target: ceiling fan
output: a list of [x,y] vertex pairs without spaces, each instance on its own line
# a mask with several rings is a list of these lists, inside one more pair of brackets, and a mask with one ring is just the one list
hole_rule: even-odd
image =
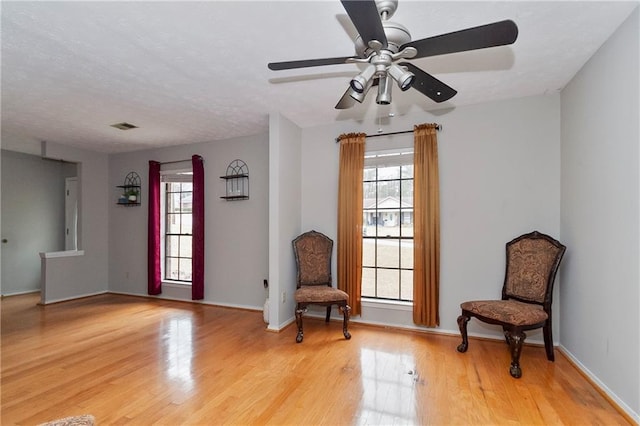
[[518,29],[514,21],[506,20],[413,41],[408,30],[400,24],[389,21],[397,9],[398,0],[340,0],[343,6],[359,34],[355,41],[357,56],[353,56],[268,63],[268,68],[274,71],[310,67],[350,63],[368,64],[364,70],[350,81],[350,86],[334,108],[345,109],[352,107],[356,101],[361,103],[371,87],[377,86],[378,92],[376,102],[382,105],[391,104],[392,80],[396,81],[401,90],[405,91],[412,87],[436,102],[443,102],[455,96],[457,91],[411,63],[399,61],[512,44],[517,39]]

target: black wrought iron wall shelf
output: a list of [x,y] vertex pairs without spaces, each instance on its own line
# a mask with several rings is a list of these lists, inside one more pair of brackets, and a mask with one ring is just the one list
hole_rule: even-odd
[[117,204],[120,205],[129,207],[141,205],[141,180],[139,175],[135,172],[131,172],[126,175],[123,185],[119,185],[116,187],[121,189]]
[[228,166],[225,175],[220,177],[220,178],[225,180],[225,194],[226,195],[219,197],[228,201],[246,200],[249,199],[249,172],[248,167],[244,161],[237,159],[231,162]]

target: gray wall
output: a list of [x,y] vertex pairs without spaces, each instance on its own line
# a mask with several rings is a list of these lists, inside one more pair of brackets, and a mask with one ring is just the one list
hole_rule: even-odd
[[6,150],[2,150],[2,238],[9,242],[2,244],[2,295],[8,295],[40,290],[40,261],[39,252],[44,252],[64,250],[65,198],[64,200],[65,177],[76,176],[76,165],[57,161],[47,161],[38,156]]
[[[204,158],[205,179],[205,295],[204,302],[237,307],[262,309],[267,293],[263,286],[263,280],[268,278],[268,199],[269,195],[268,154],[268,136],[264,134],[221,141],[186,145],[111,155],[109,163],[109,187],[105,192],[108,199],[109,225],[109,291],[147,296],[147,227],[148,205],[148,161],[153,160],[162,162],[189,159],[196,153]],[[241,201],[226,201],[219,198],[225,194],[225,181],[219,177],[225,175],[227,166],[235,159],[242,159],[249,167],[250,200]],[[120,191],[115,186],[123,184],[124,177],[133,170],[140,175],[142,183],[142,205],[138,207],[125,207],[116,205]],[[191,300],[191,288],[183,285],[170,285],[163,285],[161,298]]]
[[278,330],[292,321],[295,307],[293,296],[296,286],[296,270],[291,241],[301,233],[301,165],[300,161],[301,145],[301,129],[280,114],[270,114],[269,157],[270,170],[269,177],[270,196],[269,203],[269,275],[270,285],[269,292],[270,306],[269,329]]
[[[466,300],[499,298],[504,275],[505,243],[518,235],[537,229],[559,239],[560,167],[560,135],[559,94],[525,98],[459,108],[438,114],[421,113],[394,118],[382,127],[385,133],[412,129],[414,124],[437,122],[443,125],[443,130],[438,133],[441,201],[441,250],[440,331],[458,334],[456,318],[460,313],[459,304]],[[338,123],[332,126],[303,129],[302,156],[302,229],[319,229],[335,240],[337,229],[337,202],[339,147],[334,141],[339,134],[347,132],[361,132],[376,134],[377,123]],[[363,312],[360,321],[414,328],[411,307],[377,303],[363,303]],[[476,335],[502,337],[502,329],[471,320],[469,332]],[[411,134],[387,138],[386,146],[413,146],[413,140]],[[528,333],[528,341],[541,341],[542,335],[537,331]],[[382,145],[381,138],[367,139],[367,150],[373,145]],[[559,328],[557,322],[554,326],[557,341]]]
[[568,247],[564,266],[561,272],[561,342],[566,351],[604,388],[610,391],[618,403],[635,412],[636,422],[640,412],[639,375],[640,354],[639,281],[639,167],[639,59],[639,13],[637,8],[629,18],[589,61],[562,92],[561,101],[562,125],[561,238]]

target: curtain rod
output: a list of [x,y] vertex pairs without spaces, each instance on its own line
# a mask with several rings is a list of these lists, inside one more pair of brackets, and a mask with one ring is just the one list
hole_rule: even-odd
[[191,159],[186,159],[184,160],[177,160],[164,162],[160,162],[161,165],[168,164],[178,163],[185,162],[190,162],[193,160]]
[[[382,136],[396,135],[399,134],[413,133],[415,131],[413,130],[404,130],[406,131],[401,131],[386,133],[382,133],[371,135],[366,135],[365,138],[370,138]],[[440,131],[441,129],[442,131],[442,125],[438,124],[436,126],[436,130]],[[341,140],[340,139],[339,137],[335,139],[336,144],[337,143]]]

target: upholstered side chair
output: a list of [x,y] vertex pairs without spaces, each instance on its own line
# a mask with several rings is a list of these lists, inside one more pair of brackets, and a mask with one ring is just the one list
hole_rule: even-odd
[[295,315],[298,332],[295,342],[300,343],[303,339],[303,316],[309,305],[317,305],[326,306],[326,322],[329,322],[332,306],[337,305],[343,314],[343,333],[346,340],[351,338],[348,328],[350,309],[348,302],[348,295],[343,291],[332,287],[331,265],[333,241],[323,234],[313,230],[300,235],[292,241],[297,271],[297,288],[294,295],[296,306]]
[[462,343],[456,348],[460,352],[466,352],[468,347],[467,324],[471,316],[483,322],[502,326],[511,354],[510,375],[515,378],[520,378],[522,373],[519,361],[524,341],[526,337],[525,330],[542,328],[547,359],[554,362],[554,353],[552,333],[552,313],[551,309],[553,289],[556,274],[565,251],[566,247],[550,236],[535,231],[516,238],[506,244],[506,270],[501,300],[468,301],[461,304],[462,313],[457,320],[462,337]]

